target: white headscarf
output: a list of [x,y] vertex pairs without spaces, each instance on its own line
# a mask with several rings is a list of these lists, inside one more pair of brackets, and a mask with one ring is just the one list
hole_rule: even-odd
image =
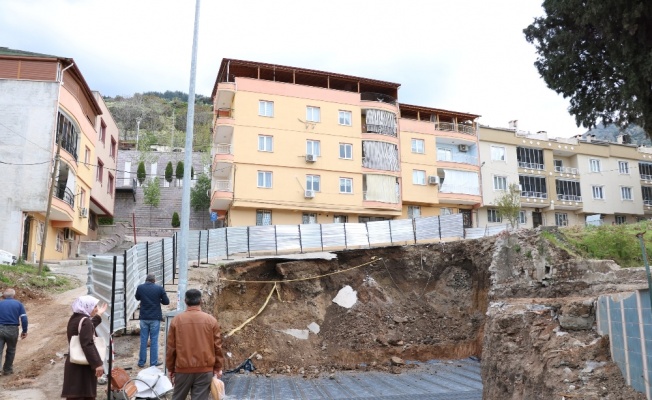
[[72,305],[72,312],[77,313],[83,314],[89,316],[95,307],[99,302],[97,298],[88,295],[84,295],[79,297],[80,298],[75,299]]

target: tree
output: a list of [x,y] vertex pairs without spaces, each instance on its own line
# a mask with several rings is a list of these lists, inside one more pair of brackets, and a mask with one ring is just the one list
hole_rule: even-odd
[[169,161],[165,169],[165,180],[169,183],[171,183],[173,178],[173,166],[171,161]]
[[199,174],[196,185],[191,189],[190,198],[190,203],[194,211],[208,210],[210,206],[210,199],[211,179],[205,174]]
[[178,181],[182,182],[184,175],[184,165],[183,161],[178,161],[176,168],[175,175]]
[[652,124],[652,31],[652,3],[648,0],[604,0],[587,2],[583,0],[545,0],[542,5],[547,16],[538,18],[524,30],[526,40],[535,45],[538,58],[535,65],[548,87],[570,99],[569,112],[575,116],[576,124],[591,128],[600,122],[607,124],[614,122],[623,127],[633,123],[643,127],[649,135]]
[[160,202],[160,196],[161,194],[159,180],[157,177],[149,181],[148,181],[144,188],[143,192],[144,196],[144,203],[150,205],[150,226],[152,226],[151,220],[151,216],[152,208],[159,206]]
[[142,186],[146,178],[146,174],[145,163],[141,161],[138,166],[137,171],[137,180]]
[[497,198],[493,204],[497,208],[498,214],[501,219],[504,218],[508,220],[513,228],[517,226],[519,213],[521,208],[520,201],[520,197],[521,191],[518,184],[510,184],[507,191]]
[[179,214],[175,211],[172,216],[171,225],[174,228],[178,228],[180,225],[180,221]]

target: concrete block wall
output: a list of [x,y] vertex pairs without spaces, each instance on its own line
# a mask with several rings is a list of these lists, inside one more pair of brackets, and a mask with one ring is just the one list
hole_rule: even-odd
[[645,393],[648,399],[652,399],[652,311],[649,290],[645,289],[633,292],[615,295],[606,295],[598,297],[597,314],[597,320],[598,332],[603,335],[609,335],[612,359],[617,363],[628,384],[638,391]]

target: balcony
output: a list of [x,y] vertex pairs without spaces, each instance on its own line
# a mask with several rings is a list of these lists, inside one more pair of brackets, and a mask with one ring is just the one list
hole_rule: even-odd
[[233,201],[233,184],[231,180],[214,180],[213,193],[211,199],[211,209],[216,210],[226,210],[231,202]]
[[476,132],[473,126],[464,124],[460,124],[451,122],[435,122],[435,129],[441,131],[456,132],[468,135],[476,136]]
[[525,162],[519,161],[518,164],[519,168],[528,169],[540,170],[544,170],[545,169],[544,164]]
[[70,189],[66,187],[62,187],[64,188],[58,188],[55,192],[55,197],[61,200],[72,208],[74,208],[74,195]]
[[562,201],[578,202],[582,202],[582,197],[577,195],[563,194],[558,193],[557,196],[557,200]]
[[641,180],[651,181],[652,179],[652,175],[646,174],[640,174]]
[[228,119],[232,119],[233,117],[233,109],[231,108],[218,108],[215,113],[215,117],[218,119],[223,119],[227,118]]
[[361,101],[370,101],[384,103],[389,104],[393,106],[397,106],[397,102],[395,98],[386,94],[370,92],[364,92],[360,93],[360,97]]
[[236,85],[233,81],[234,81],[234,77],[232,77],[232,81],[229,82],[222,82],[218,83],[217,88],[215,95],[215,99],[214,108],[218,110],[221,109],[229,109],[233,104],[233,100],[235,95],[236,89]]
[[545,192],[525,191],[521,191],[521,197],[539,199],[547,199],[548,197],[547,193]]
[[[563,174],[568,174],[577,175],[578,173],[578,168],[571,167],[555,166],[555,172]],[[534,168],[532,169],[536,169],[538,168]]]
[[644,199],[643,201],[644,205],[648,206],[652,206],[652,199]]
[[476,166],[478,165],[478,158],[475,156],[458,154],[454,154],[451,156],[445,155],[447,156],[438,155],[437,161],[442,162],[460,163],[464,164],[468,164]]

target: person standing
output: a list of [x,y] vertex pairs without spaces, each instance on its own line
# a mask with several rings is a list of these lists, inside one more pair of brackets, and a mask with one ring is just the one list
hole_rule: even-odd
[[201,293],[198,289],[188,289],[185,295],[186,310],[173,318],[168,329],[166,366],[169,372],[170,379],[174,386],[173,400],[185,400],[190,391],[192,400],[204,400],[210,397],[210,386],[214,374],[217,378],[221,378],[224,361],[220,328],[215,318],[207,313],[200,311]]
[[[28,322],[27,315],[24,307],[22,303],[14,299],[15,293],[15,289],[7,288],[3,294],[3,299],[0,303],[0,366],[2,366],[2,375],[9,375],[13,373],[13,363],[16,351],[19,333],[19,323],[22,327],[22,332],[20,335],[21,339],[27,338]],[[3,366],[2,362],[2,355],[5,345],[7,347]]]
[[148,274],[145,283],[138,286],[135,295],[136,300],[140,300],[140,350],[139,354],[138,367],[143,368],[147,360],[147,343],[149,338],[150,344],[150,366],[159,366],[164,363],[158,361],[158,349],[160,329],[160,323],[162,316],[161,304],[165,305],[169,305],[170,301],[163,287],[155,284],[156,280],[154,274]]
[[103,362],[94,343],[95,329],[102,321],[101,315],[106,311],[108,305],[104,304],[98,307],[99,300],[93,296],[85,295],[74,300],[71,308],[73,313],[69,320],[67,327],[67,339],[70,344],[71,337],[77,335],[89,365],[71,363],[69,357],[65,359],[63,385],[61,397],[72,400],[86,399],[95,399],[97,394],[97,381],[104,373]]

